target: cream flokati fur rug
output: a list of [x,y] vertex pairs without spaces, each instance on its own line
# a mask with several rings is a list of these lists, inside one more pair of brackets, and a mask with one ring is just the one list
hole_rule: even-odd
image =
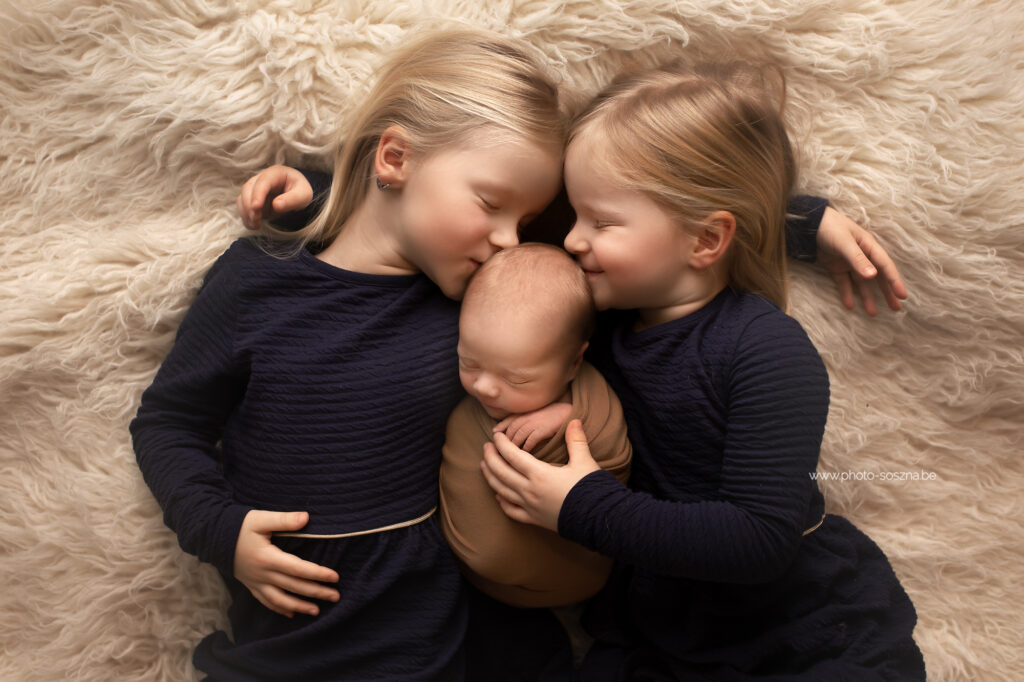
[[932,680],[1024,680],[1021,646],[1024,564],[1024,472],[1021,432],[1024,415],[1024,123],[1024,6],[1019,1],[817,0],[395,2],[391,0],[237,3],[196,0],[62,1],[33,4],[7,0],[0,3],[0,553],[0,680],[190,680],[190,650],[205,633],[224,624],[225,597],[213,570],[180,551],[137,471],[126,427],[208,265],[242,230],[232,202],[243,179],[273,161],[321,166],[338,121],[362,95],[382,56],[433,18],[457,19],[527,38],[570,87],[590,94],[634,50],[652,56],[770,55],[789,67],[791,120],[803,170],[801,190],[824,195],[876,233],[899,263],[911,293],[905,312],[872,318],[840,308],[831,280],[816,268],[794,266],[793,314],[805,325],[827,362],[833,382],[833,403],[820,468],[846,479],[822,482],[832,510],[847,514],[885,549],[919,610],[917,634]]

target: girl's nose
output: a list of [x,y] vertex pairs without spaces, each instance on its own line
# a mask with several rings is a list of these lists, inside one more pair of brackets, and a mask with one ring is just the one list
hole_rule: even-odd
[[503,221],[492,230],[489,236],[489,241],[497,250],[501,250],[513,247],[519,243],[518,224],[514,221]]
[[584,252],[588,249],[588,244],[584,236],[584,228],[581,227],[579,221],[576,221],[570,231],[566,236],[563,244],[565,249],[572,254],[579,254]]

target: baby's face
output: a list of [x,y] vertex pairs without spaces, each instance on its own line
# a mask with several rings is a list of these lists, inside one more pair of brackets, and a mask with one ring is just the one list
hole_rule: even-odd
[[460,337],[458,349],[460,379],[465,390],[482,404],[490,417],[499,420],[514,414],[529,412],[543,407],[563,396],[575,374],[575,360],[579,349],[567,347],[562,329],[539,323],[502,324],[504,316],[499,312],[485,312],[481,314],[463,315],[460,321]]

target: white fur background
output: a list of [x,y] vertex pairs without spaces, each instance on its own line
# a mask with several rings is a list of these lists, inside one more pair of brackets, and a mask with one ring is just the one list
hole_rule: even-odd
[[[57,0],[41,3],[0,1],[0,680],[193,680],[190,653],[197,640],[223,622],[224,597],[213,570],[180,551],[137,471],[126,428],[207,266],[242,230],[232,202],[243,179],[274,161],[321,166],[332,134],[390,48],[434,18],[454,18],[527,38],[570,88],[588,93],[610,76],[629,51],[700,58],[768,55],[788,65],[790,114],[803,172],[801,189],[822,195],[876,233],[899,263],[912,295],[903,313],[869,317],[841,309],[830,279],[816,268],[795,266],[793,313],[808,329],[831,369],[833,401],[820,470],[876,478],[823,483],[831,509],[848,515],[885,549],[919,610],[918,637],[932,680],[1024,680],[1021,646],[1024,627],[1024,466],[1022,460],[1024,333],[1024,6],[1017,0],[719,0],[351,1]],[[930,481],[882,481],[882,475],[922,471]]]

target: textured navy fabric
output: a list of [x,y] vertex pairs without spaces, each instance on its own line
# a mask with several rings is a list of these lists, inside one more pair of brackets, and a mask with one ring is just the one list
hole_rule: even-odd
[[823,500],[812,478],[827,416],[829,392],[826,368],[800,325],[762,297],[725,290],[703,309],[677,320],[634,333],[629,313],[607,315],[587,357],[605,376],[622,401],[634,450],[633,471],[628,489],[603,471],[586,476],[570,491],[559,516],[559,534],[618,560],[616,571],[607,588],[592,602],[584,622],[598,641],[584,665],[582,680],[803,678],[808,679],[923,679],[923,662],[911,635],[917,616],[885,557],[873,542],[842,518],[830,516],[822,527],[805,537],[801,534],[822,518]]
[[371,529],[416,518],[437,504],[439,467],[446,417],[463,394],[457,375],[457,307],[424,276],[384,276],[353,273],[330,266],[304,251],[291,260],[268,256],[250,240],[239,240],[217,261],[181,325],[174,346],[145,395],[131,429],[140,468],[183,548],[220,568],[235,600],[231,613],[235,644],[222,632],[206,639],[197,651],[196,664],[217,679],[297,679],[357,679],[459,679],[466,614],[465,596],[455,562],[434,518],[401,530],[339,540],[277,539],[288,550],[339,571],[341,602],[321,605],[320,617],[285,619],[260,606],[232,576],[235,544],[243,517],[251,509],[310,512],[306,533],[332,534]]

